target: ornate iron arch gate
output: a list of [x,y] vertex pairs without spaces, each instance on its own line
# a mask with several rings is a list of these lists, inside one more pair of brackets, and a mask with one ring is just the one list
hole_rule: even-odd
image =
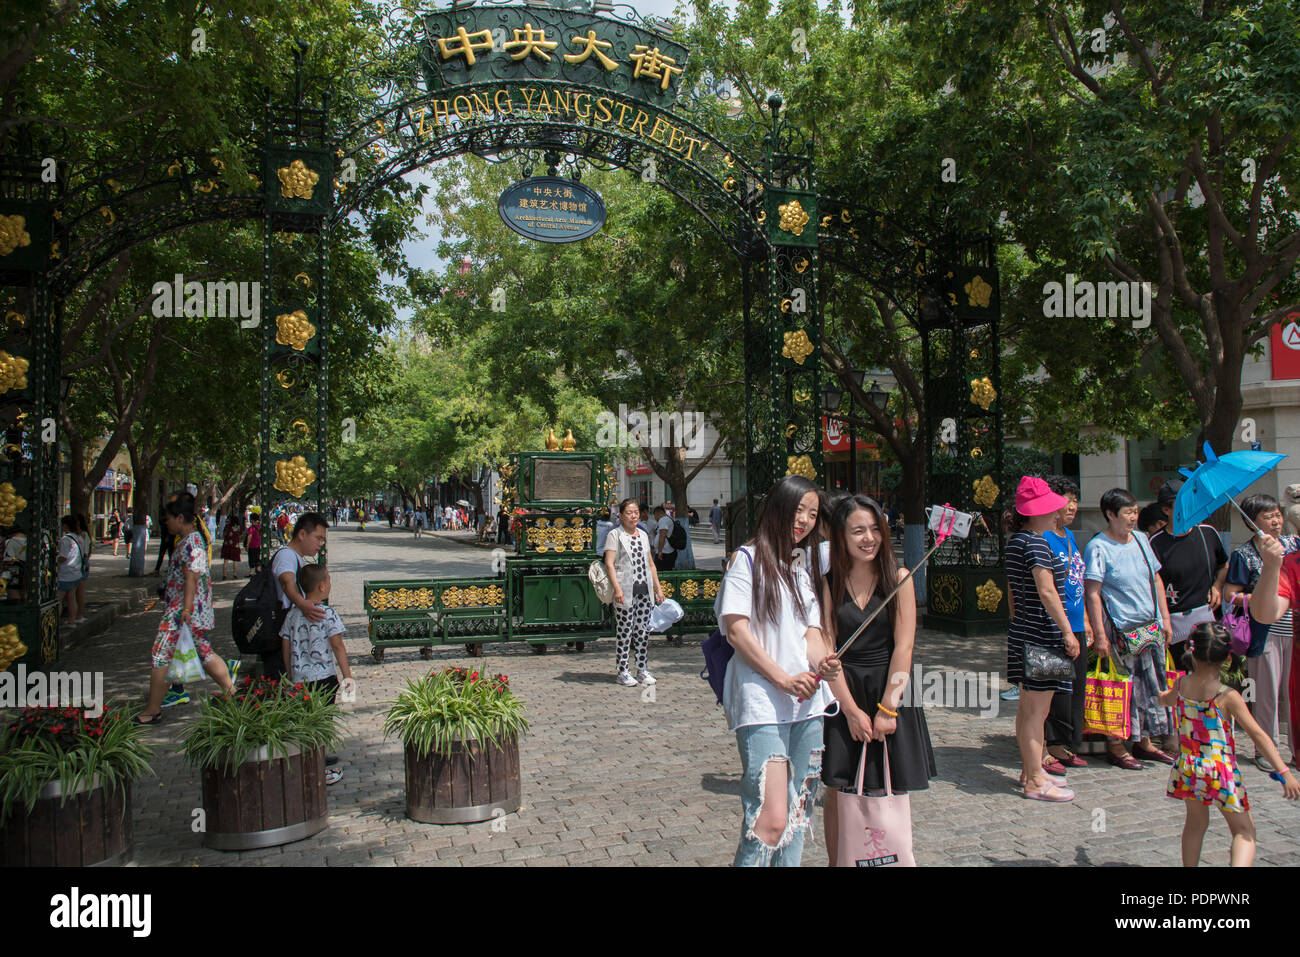
[[[493,1],[416,16],[399,7],[384,14],[390,43],[379,63],[361,64],[333,86],[348,89],[363,120],[331,136],[327,100],[308,105],[299,82],[294,103],[268,109],[264,149],[265,239],[264,301],[271,303],[264,341],[261,468],[263,502],[306,494],[323,503],[328,489],[325,377],[329,318],[328,236],[333,225],[360,209],[387,182],[437,160],[469,153],[497,162],[523,156],[528,176],[538,154],[552,170],[564,155],[580,156],[599,168],[623,168],[667,189],[696,211],[737,255],[745,277],[747,486],[760,492],[785,473],[817,478],[821,469],[819,397],[819,209],[810,143],[781,117],[779,97],[769,100],[770,127],[731,118],[719,104],[705,103],[676,89],[689,52],[630,8],[598,10],[575,2],[562,8]],[[764,318],[750,317],[753,303],[763,303]]]

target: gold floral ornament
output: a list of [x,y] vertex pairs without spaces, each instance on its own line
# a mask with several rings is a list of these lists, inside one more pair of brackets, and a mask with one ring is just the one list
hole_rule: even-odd
[[30,234],[25,230],[25,217],[21,215],[0,216],[0,256],[8,255],[13,252],[16,248],[29,246],[31,242]]
[[992,288],[980,275],[976,275],[962,287],[968,295],[969,305],[973,307],[987,308],[990,303]]
[[787,475],[799,475],[811,481],[815,480],[817,476],[816,470],[813,466],[809,455],[805,454],[797,456],[787,456]]
[[27,507],[28,501],[16,492],[14,485],[9,482],[0,483],[0,526],[9,526],[14,524],[17,514]]
[[277,329],[276,342],[281,345],[287,345],[298,351],[304,350],[308,341],[316,334],[317,329],[308,319],[305,311],[299,309],[290,313],[277,315],[276,320]]
[[980,379],[972,379],[970,383],[971,389],[970,402],[979,406],[987,411],[997,397],[997,393],[989,377],[986,376]]
[[277,177],[281,184],[281,194],[285,197],[292,198],[311,199],[316,185],[320,178],[319,174],[308,168],[301,159],[295,159],[286,167],[277,169]]
[[779,222],[780,229],[795,235],[801,235],[809,220],[809,216],[804,210],[797,199],[792,199],[788,203],[777,206],[780,217]]
[[472,586],[463,588],[454,586],[447,588],[442,595],[442,605],[447,608],[485,606],[498,606],[502,604],[504,596],[502,589],[497,585],[480,587]]
[[976,592],[978,598],[977,607],[980,611],[992,612],[996,611],[1000,604],[1002,596],[1002,592],[991,578],[983,584],[977,587]]
[[986,508],[992,508],[996,502],[1000,490],[989,474],[985,474],[983,477],[973,483],[974,491],[974,498],[976,503]]
[[9,624],[0,627],[0,672],[5,672],[17,660],[27,653],[28,649],[20,640],[17,624]]
[[273,487],[278,490],[290,493],[294,498],[302,497],[307,486],[313,483],[317,477],[315,472],[311,469],[303,456],[297,455],[286,461],[282,460],[275,463],[276,471],[276,479]]
[[672,598],[674,594],[674,587],[672,581],[661,580],[661,589],[666,599],[667,598]]
[[4,351],[0,351],[0,394],[15,388],[19,389],[26,388],[28,383],[26,376],[29,366],[29,360],[20,356],[12,356]]
[[793,267],[798,274],[802,274],[807,269],[810,264],[806,258],[802,258],[795,263]]
[[715,598],[719,590],[720,582],[710,579],[706,579],[703,583],[703,596],[706,600]]
[[807,404],[811,398],[811,393],[806,390],[794,390],[794,399],[797,404]]
[[784,333],[784,345],[782,355],[793,360],[798,364],[802,365],[806,358],[815,350],[805,330],[800,329],[795,331]]
[[370,594],[369,599],[370,608],[376,611],[393,610],[424,609],[433,607],[435,600],[434,592],[429,588],[425,587],[417,589],[378,589]]

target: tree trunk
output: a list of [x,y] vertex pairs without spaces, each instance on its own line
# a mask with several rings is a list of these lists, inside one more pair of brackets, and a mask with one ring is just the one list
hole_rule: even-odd
[[79,433],[67,427],[68,423],[65,415],[65,430],[68,436],[69,448],[69,479],[70,513],[74,515],[85,514],[89,515],[91,495],[86,486],[85,463],[85,442]]

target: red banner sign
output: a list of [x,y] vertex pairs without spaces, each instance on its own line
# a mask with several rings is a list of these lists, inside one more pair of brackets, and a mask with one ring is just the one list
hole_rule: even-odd
[[1300,312],[1294,312],[1289,314],[1271,330],[1272,379],[1300,379]]
[[[823,452],[831,452],[848,451],[850,446],[848,424],[838,419],[832,419],[822,416],[823,440]],[[868,443],[862,438],[856,438],[856,447],[858,451],[863,451],[876,448],[874,443]]]

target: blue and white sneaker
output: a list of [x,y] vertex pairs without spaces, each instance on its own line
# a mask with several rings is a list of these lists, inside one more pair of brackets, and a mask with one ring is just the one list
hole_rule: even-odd
[[1008,701],[1018,700],[1020,696],[1020,690],[1018,686],[1014,686],[1006,691],[1001,692],[999,696],[1001,700]]
[[179,691],[169,688],[165,695],[161,705],[164,709],[175,705],[189,703],[191,699],[183,689]]

